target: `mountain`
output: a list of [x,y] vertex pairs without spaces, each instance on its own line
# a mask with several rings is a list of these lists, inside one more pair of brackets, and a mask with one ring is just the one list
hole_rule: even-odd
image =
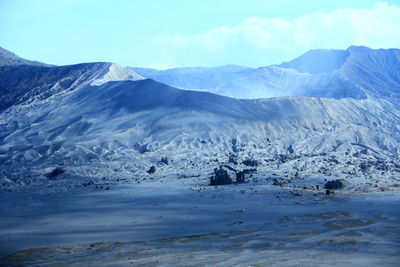
[[[219,164],[237,163],[239,168],[243,168],[246,159],[257,160],[260,170],[273,170],[283,176],[294,176],[296,171],[301,177],[319,173],[341,177],[356,175],[362,177],[373,175],[376,180],[380,179],[384,167],[385,177],[400,171],[398,161],[400,136],[399,131],[400,111],[398,103],[382,99],[345,99],[339,100],[308,97],[295,97],[249,100],[234,99],[205,92],[181,90],[150,80],[108,82],[96,87],[89,85],[60,96],[51,101],[38,104],[22,111],[16,107],[0,116],[0,155],[2,183],[8,187],[29,183],[42,183],[48,180],[44,175],[59,165],[66,170],[65,176],[69,184],[89,178],[96,181],[107,181],[141,179],[148,177],[147,170],[153,165],[157,166],[157,177],[207,175]],[[161,157],[168,157],[174,164],[166,165],[161,163]]]
[[[259,79],[260,83],[267,81],[278,90],[293,88],[291,93],[300,95],[263,99],[238,99],[207,92],[180,89],[149,79],[144,79],[134,71],[111,63],[87,63],[61,67],[12,66],[0,67],[1,102],[0,119],[0,186],[6,190],[32,185],[58,184],[59,188],[81,186],[89,182],[93,184],[148,181],[164,178],[171,179],[196,177],[205,183],[216,166],[225,165],[237,170],[256,167],[261,179],[268,179],[273,174],[276,179],[287,179],[320,175],[351,179],[362,179],[363,184],[394,182],[400,170],[400,108],[398,100],[398,50],[372,50],[367,48],[351,47],[345,62],[330,73],[302,73],[297,70],[273,66],[255,69],[228,65],[217,69],[195,68],[170,71],[187,73],[186,83],[199,76],[198,84],[206,84],[199,72],[207,76],[217,72],[209,82],[214,83],[226,77],[246,76],[248,81]],[[303,67],[309,56],[291,63],[292,68]],[[58,168],[63,172],[55,179],[51,173]],[[135,69],[139,74],[152,71]],[[153,165],[155,174],[147,173]],[[238,85],[238,79],[229,83]],[[161,158],[168,158],[167,164]]]
[[[338,62],[334,57],[342,52],[311,52],[281,66],[272,66],[255,69],[235,66],[171,70],[168,75],[180,72],[178,81],[199,86],[214,85],[225,79],[227,87],[219,89],[226,94],[230,92],[259,96],[269,87],[277,93],[292,95],[270,98],[240,99],[197,90],[180,89],[151,79],[144,79],[133,70],[113,63],[99,62],[56,67],[23,65],[0,66],[0,256],[0,266],[76,265],[117,266],[148,264],[183,265],[202,263],[228,265],[248,263],[265,265],[275,261],[279,265],[325,265],[363,262],[363,266],[398,265],[399,245],[400,133],[399,70],[397,50],[377,50],[356,47],[348,49],[349,55]],[[222,177],[227,182],[237,179],[239,183],[223,186],[207,186]],[[136,70],[142,74],[152,70]],[[317,59],[325,64],[314,64]],[[248,82],[252,89],[244,87]]]
[[205,90],[211,88],[216,88],[220,85],[221,81],[226,81],[239,79],[253,69],[247,67],[235,65],[225,65],[227,66],[213,67],[195,67],[177,68],[164,70],[160,70],[145,68],[130,68],[144,77],[153,79],[170,85],[175,87],[182,88],[198,89]]
[[61,93],[65,93],[93,83],[99,85],[108,81],[119,80],[132,80],[143,79],[142,77],[125,67],[120,66],[116,64],[100,62],[98,63],[87,63],[56,67],[47,67],[26,65],[16,66],[17,65],[0,67],[0,111],[4,110],[14,105],[42,100],[53,97]]
[[22,58],[7,50],[1,47],[0,48],[0,66],[11,65],[24,65],[43,66],[52,66],[47,64],[36,61],[33,61]]
[[350,54],[350,50],[337,50],[320,49],[316,50],[311,50],[289,62],[287,62],[277,65],[282,68],[288,68],[296,70],[299,72],[313,74],[329,73],[338,70],[345,63]]
[[255,68],[256,69],[242,67],[232,68],[221,67],[211,68],[181,68],[162,71],[132,68],[143,76],[177,87],[207,91],[227,96],[239,98],[258,98],[288,96],[305,96],[324,97],[340,99],[349,97],[359,99],[365,98],[369,94],[399,97],[400,77],[399,71],[400,67],[400,49],[381,49],[375,50],[364,47],[351,46],[346,50],[312,50],[291,61],[277,65]]

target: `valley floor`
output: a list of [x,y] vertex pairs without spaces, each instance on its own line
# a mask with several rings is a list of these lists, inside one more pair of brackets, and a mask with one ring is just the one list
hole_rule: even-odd
[[68,192],[63,191],[50,193],[22,192],[1,192],[0,198],[0,266],[141,266],[270,266],[397,266],[400,261],[400,193],[394,192],[350,193],[346,194],[336,193],[333,198],[322,195],[299,194],[290,190],[270,185],[257,185],[247,184],[212,187],[196,185],[195,180],[188,179],[184,181],[141,183],[143,184],[113,186],[108,190],[97,190],[90,187]]

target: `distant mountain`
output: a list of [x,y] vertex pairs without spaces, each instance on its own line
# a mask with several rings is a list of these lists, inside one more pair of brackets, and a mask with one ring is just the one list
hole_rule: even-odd
[[24,65],[43,66],[51,66],[51,65],[43,63],[37,61],[33,61],[22,58],[9,51],[5,49],[0,47],[0,66],[11,65]]
[[227,96],[239,98],[259,98],[285,96],[306,96],[323,97],[340,99],[349,97],[359,99],[366,98],[367,94],[399,97],[400,77],[400,49],[381,49],[375,50],[364,47],[351,46],[346,50],[312,50],[289,62],[274,66],[260,67],[255,69],[243,67],[229,68],[224,67],[206,68],[181,68],[159,71],[155,70],[132,68],[143,76],[177,87],[207,91]]
[[312,50],[307,52],[299,57],[296,58],[289,62],[287,62],[277,65],[282,68],[288,68],[296,70],[299,72],[313,74],[327,73],[332,72],[339,69],[346,61],[350,54],[350,50],[335,50],[322,49],[318,50]]
[[247,67],[235,65],[224,65],[226,66],[214,67],[194,67],[178,68],[163,70],[159,70],[147,68],[130,68],[134,71],[147,78],[151,78],[164,83],[180,88],[185,88],[206,90],[210,88],[216,88],[220,85],[222,81],[227,81],[239,79],[251,72],[252,69]]

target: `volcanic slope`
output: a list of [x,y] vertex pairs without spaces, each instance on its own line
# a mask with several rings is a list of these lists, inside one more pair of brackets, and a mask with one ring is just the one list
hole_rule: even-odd
[[[230,164],[238,169],[244,168],[248,159],[257,161],[259,170],[278,171],[282,177],[301,176],[305,177],[317,174],[340,177],[374,177],[374,179],[394,177],[399,170],[397,159],[399,152],[399,127],[400,115],[398,103],[390,98],[368,95],[363,99],[346,98],[338,99],[307,97],[302,96],[249,100],[236,99],[203,92],[181,90],[148,79],[135,81],[116,81],[82,86],[66,94],[62,94],[49,101],[40,101],[35,105],[15,105],[1,113],[0,137],[1,173],[3,185],[7,186],[49,181],[45,174],[58,166],[66,171],[59,177],[79,181],[79,177],[103,180],[138,180],[168,177],[208,176],[217,165]],[[146,172],[152,166],[157,166],[157,172],[151,176]],[[161,157],[167,157],[173,164],[161,163]]]

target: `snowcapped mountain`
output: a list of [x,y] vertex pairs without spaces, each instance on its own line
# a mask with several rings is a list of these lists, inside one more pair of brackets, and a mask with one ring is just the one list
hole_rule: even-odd
[[351,46],[346,50],[312,50],[289,62],[271,66],[255,68],[238,67],[232,68],[223,67],[209,68],[180,68],[161,71],[148,69],[132,68],[144,77],[153,79],[180,88],[188,88],[207,91],[222,95],[240,98],[258,98],[288,96],[307,96],[337,98],[337,99],[349,97],[354,98],[366,98],[366,91],[380,95],[398,97],[400,84],[399,76],[400,62],[400,49],[383,49],[375,50],[364,47]]
[[[290,88],[295,96],[264,99],[237,99],[206,92],[182,90],[148,79],[143,79],[135,72],[111,63],[88,63],[62,67],[8,66],[0,67],[0,83],[2,92],[0,122],[0,143],[1,185],[6,188],[34,183],[49,183],[47,174],[58,166],[65,171],[56,181],[67,181],[68,186],[85,181],[123,181],[200,176],[206,182],[209,174],[217,166],[223,164],[239,169],[246,168],[246,160],[255,161],[260,172],[273,172],[280,177],[307,177],[317,174],[344,178],[365,177],[370,182],[382,182],[397,176],[400,171],[399,155],[400,151],[400,107],[397,100],[399,90],[396,86],[399,80],[398,50],[373,50],[355,47],[348,49],[349,55],[343,64],[325,64],[338,69],[328,73],[301,73],[297,70],[274,66],[256,69],[228,66],[216,69],[198,68],[172,71],[188,72],[186,82],[203,75],[195,74],[201,70],[206,76],[219,71],[209,82],[217,82],[222,77],[232,77],[231,84],[238,84],[238,79],[232,78],[246,73],[248,81],[256,73],[261,82],[269,81],[270,86],[274,85],[276,91]],[[303,68],[309,55],[288,64],[293,68]],[[147,172],[151,166],[156,166],[156,173],[150,176]],[[167,158],[171,164],[162,163],[161,158]],[[204,84],[206,80],[199,80],[198,84]],[[315,66],[308,67],[315,72]]]

